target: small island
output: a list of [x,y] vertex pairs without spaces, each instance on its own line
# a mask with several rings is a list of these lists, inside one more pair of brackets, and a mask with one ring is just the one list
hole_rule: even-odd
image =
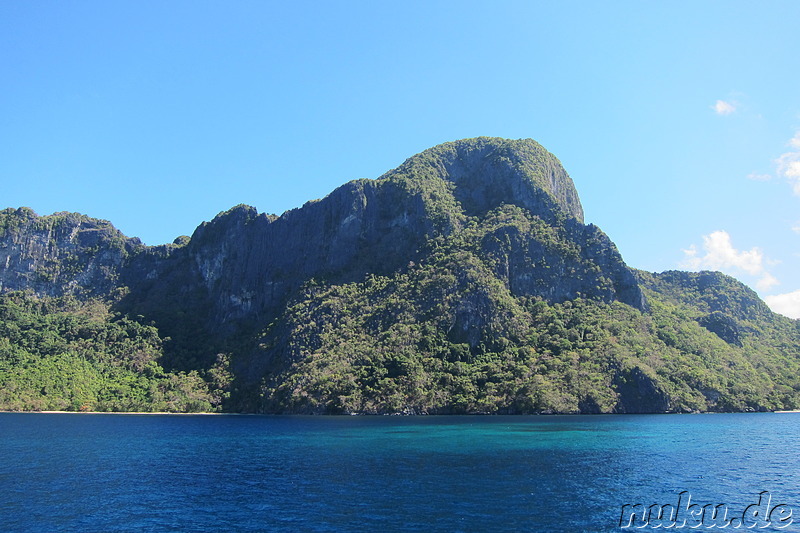
[[749,287],[718,272],[644,272],[627,266],[613,242],[596,226],[584,223],[582,206],[572,181],[555,156],[531,139],[474,138],[442,144],[414,156],[377,179],[348,182],[324,197],[276,217],[240,204],[167,245],[148,246],[119,232],[111,223],[72,212],[40,216],[25,207],[0,211],[0,409],[17,411],[220,412],[319,414],[502,414],[780,411],[800,409],[800,323],[772,312]]

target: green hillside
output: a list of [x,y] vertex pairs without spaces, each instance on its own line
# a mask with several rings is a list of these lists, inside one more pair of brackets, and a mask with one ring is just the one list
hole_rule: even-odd
[[201,411],[334,414],[357,413],[614,413],[782,410],[800,408],[800,323],[772,313],[750,288],[721,273],[641,272],[628,267],[613,242],[597,226],[586,224],[574,184],[555,156],[533,141],[482,137],[447,143],[422,152],[377,179],[348,182],[324,197],[276,217],[240,204],[169,245],[148,247],[121,234],[108,222],[68,212],[42,217],[25,208],[0,211],[0,410]]

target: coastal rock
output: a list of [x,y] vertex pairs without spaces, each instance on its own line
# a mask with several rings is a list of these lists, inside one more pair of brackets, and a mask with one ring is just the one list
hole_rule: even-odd
[[586,223],[574,184],[555,156],[533,141],[482,137],[446,143],[421,152],[375,180],[363,179],[344,184],[325,197],[279,215],[264,214],[247,205],[234,206],[171,244],[149,247],[120,233],[108,222],[69,212],[40,217],[27,208],[0,211],[0,293],[24,291],[40,298],[66,295],[104,300],[114,313],[156,328],[164,342],[161,363],[168,371],[199,373],[222,388],[213,393],[228,410],[309,413],[610,413],[791,408],[800,404],[798,381],[779,369],[794,365],[800,325],[775,316],[753,291],[723,274],[672,272],[653,274],[629,269],[613,242],[596,225]]

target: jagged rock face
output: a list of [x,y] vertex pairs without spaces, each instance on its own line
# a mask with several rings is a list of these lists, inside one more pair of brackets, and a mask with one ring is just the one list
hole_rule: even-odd
[[[188,245],[173,257],[175,268],[192,270],[192,279],[201,278],[203,289],[210,295],[215,309],[212,316],[214,322],[227,322],[258,315],[270,315],[285,304],[290,294],[312,278],[340,282],[355,281],[367,273],[386,274],[394,271],[416,258],[418,249],[435,226],[426,215],[424,201],[418,196],[406,194],[393,183],[362,180],[345,184],[325,198],[275,217],[259,214],[253,207],[239,206],[198,227]],[[164,289],[156,283],[149,290],[159,292]]]
[[514,296],[538,296],[549,302],[561,302],[580,297],[595,299],[606,302],[621,301],[641,310],[646,309],[646,302],[633,274],[624,263],[613,242],[595,225],[585,226],[574,221],[568,221],[558,229],[535,220],[502,225],[487,234],[482,240],[482,252],[494,260],[496,275],[506,281]]
[[617,390],[619,394],[619,401],[616,408],[616,412],[621,414],[644,413],[663,413],[671,410],[669,396],[658,387],[654,379],[637,367],[626,371],[618,372],[615,379]]
[[38,217],[30,208],[6,209],[0,213],[0,291],[29,290],[52,296],[74,293],[94,295],[106,295],[117,286],[119,274],[130,255],[144,249],[138,239],[128,239],[107,222],[72,213],[59,213],[45,217]]
[[[276,217],[261,216],[252,207],[240,206],[199,227],[186,250],[214,300],[216,321],[236,320],[254,313],[268,315],[285,303],[290,294],[313,277],[339,283],[358,280],[368,273],[385,274],[394,272],[419,259],[419,250],[429,236],[454,234],[469,216],[484,217],[488,212],[503,205],[519,205],[533,215],[551,223],[564,216],[573,229],[569,238],[578,243],[585,240],[591,244],[581,247],[584,260],[592,260],[592,276],[587,276],[558,250],[546,251],[534,240],[526,245],[525,260],[511,261],[510,282],[518,295],[537,295],[551,301],[562,301],[583,294],[608,300],[618,299],[642,309],[644,302],[634,278],[607,237],[593,226],[582,226],[583,211],[571,180],[554,156],[532,141],[511,141],[484,138],[444,144],[413,157],[379,179],[349,182],[326,197]],[[547,272],[529,269],[531,256],[547,267]]]
[[[204,323],[206,329],[223,333],[236,331],[237,323],[262,324],[277,315],[301,286],[313,278],[336,284],[357,281],[369,273],[391,275],[424,258],[426,243],[433,238],[454,238],[469,224],[482,224],[504,206],[520,207],[522,226],[499,227],[482,245],[482,254],[495,262],[495,272],[516,296],[537,296],[553,302],[583,296],[608,301],[619,300],[641,309],[646,305],[636,281],[609,239],[594,226],[583,226],[583,211],[572,181],[555,157],[533,141],[480,138],[442,144],[411,158],[377,180],[359,180],[342,185],[326,197],[275,217],[257,213],[253,207],[239,206],[198,227],[187,245],[144,248],[137,241],[126,239],[107,223],[65,216],[59,224],[44,224],[32,214],[18,230],[4,232],[0,254],[3,289],[31,288],[46,294],[83,289],[100,295],[109,293],[119,283],[131,291],[121,305],[125,311],[166,320],[164,308]],[[55,277],[35,277],[49,264],[57,265]],[[70,275],[66,258],[78,257],[79,267]],[[475,322],[464,315],[481,311],[464,308],[460,315],[465,323]],[[555,228],[559,228],[556,240],[550,238]],[[519,232],[532,224],[538,227]]]
[[718,336],[727,343],[742,347],[742,329],[734,318],[719,311],[715,311],[710,314],[700,318],[698,321],[699,324]]

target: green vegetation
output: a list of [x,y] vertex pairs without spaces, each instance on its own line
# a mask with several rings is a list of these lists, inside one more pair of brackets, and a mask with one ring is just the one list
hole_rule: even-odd
[[158,362],[162,355],[162,341],[156,329],[122,317],[110,315],[107,304],[97,300],[79,301],[71,297],[53,298],[38,298],[28,293],[17,292],[0,296],[0,410],[126,411],[144,411],[191,412],[216,410],[221,400],[221,391],[212,391],[198,372],[180,373],[165,372]]
[[[581,298],[553,305],[538,299],[513,298],[471,255],[463,254],[444,264],[416,267],[394,278],[372,277],[362,283],[323,287],[310,285],[303,299],[290,309],[283,325],[274,325],[262,340],[266,351],[275,348],[268,343],[290,339],[283,357],[293,362],[264,383],[261,409],[271,412],[345,413],[469,413],[726,411],[792,409],[800,407],[800,349],[795,322],[775,315],[741,323],[741,345],[728,343],[696,321],[701,312],[691,305],[670,303],[648,290],[651,312],[644,313],[620,302],[607,303]],[[717,274],[727,284],[736,283]]]
[[[271,369],[249,408],[269,412],[342,413],[512,413],[756,411],[800,408],[800,348],[797,322],[771,313],[749,288],[723,274],[637,273],[649,303],[646,311],[604,298],[611,283],[596,264],[580,260],[580,249],[565,237],[563,228],[549,226],[514,207],[504,206],[451,238],[432,240],[425,260],[391,276],[368,276],[364,281],[337,285],[313,280],[279,321],[265,331],[260,341],[262,357],[280,362]],[[540,257],[572,258],[569,279],[584,276],[597,284],[594,294],[554,303],[540,297],[516,296],[501,275],[504,260],[494,242],[510,235],[523,235],[546,252]],[[536,263],[524,267],[536,273]]]
[[255,208],[239,205],[170,244],[149,248],[120,234],[110,223],[67,212],[40,218],[28,208],[0,210],[0,365],[0,409],[50,409],[120,411],[233,411],[299,413],[604,413],[778,410],[800,408],[800,323],[774,314],[748,287],[720,273],[636,272],[626,266],[613,243],[595,226],[582,224],[583,211],[571,180],[555,157],[533,141],[478,138],[443,144],[414,156],[377,180],[357,180],[280,217],[259,215]]

